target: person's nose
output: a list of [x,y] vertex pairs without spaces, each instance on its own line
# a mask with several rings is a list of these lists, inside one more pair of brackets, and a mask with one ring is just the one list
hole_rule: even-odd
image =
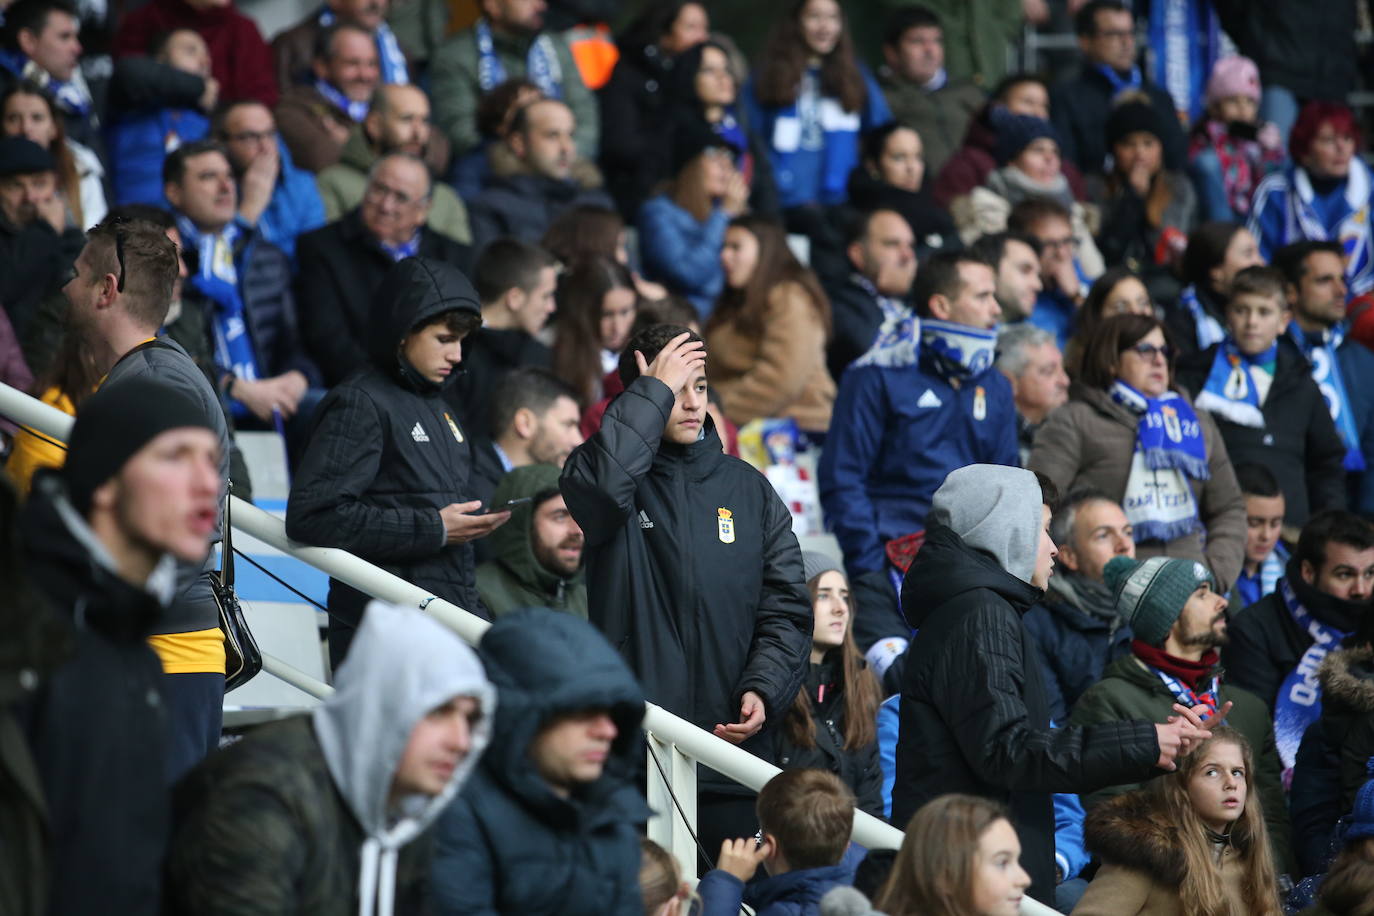
[[683,404],[684,408],[690,411],[700,411],[704,396],[693,387],[689,387],[683,399]]
[[1374,589],[1374,577],[1366,575],[1356,576],[1355,583],[1350,592],[1350,600],[1366,600]]
[[445,735],[447,745],[450,750],[464,756],[470,751],[472,738],[470,724],[466,716],[455,715],[451,724]]
[[618,736],[618,729],[610,715],[606,713],[600,713],[593,719],[591,732],[594,737],[608,741],[612,741]]
[[217,463],[212,457],[207,455],[197,462],[197,472],[193,482],[198,494],[208,493],[218,495],[220,483],[219,469]]

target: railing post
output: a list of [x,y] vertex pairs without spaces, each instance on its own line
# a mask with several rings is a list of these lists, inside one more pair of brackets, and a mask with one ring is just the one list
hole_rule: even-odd
[[696,777],[696,762],[671,743],[650,732],[646,732],[647,778],[647,802],[654,813],[647,826],[648,838],[659,844],[677,860],[683,879],[695,885],[697,878],[698,855],[692,832],[696,830],[697,800]]

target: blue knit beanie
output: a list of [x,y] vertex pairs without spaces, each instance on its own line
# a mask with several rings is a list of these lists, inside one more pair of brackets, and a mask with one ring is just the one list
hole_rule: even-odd
[[1019,115],[999,106],[993,109],[990,120],[996,135],[994,146],[994,155],[999,166],[1005,165],[1014,159],[1034,141],[1043,138],[1049,138],[1062,146],[1057,133],[1049,121],[1030,115]]

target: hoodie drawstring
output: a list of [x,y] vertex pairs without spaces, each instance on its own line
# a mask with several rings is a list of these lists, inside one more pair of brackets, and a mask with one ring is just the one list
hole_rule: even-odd
[[393,916],[396,885],[396,876],[400,846],[412,839],[418,831],[412,829],[403,832],[399,842],[385,842],[375,837],[366,838],[361,850],[361,868],[359,880],[359,916]]

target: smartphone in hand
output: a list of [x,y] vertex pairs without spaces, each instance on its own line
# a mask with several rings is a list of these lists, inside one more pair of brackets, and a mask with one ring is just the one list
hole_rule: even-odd
[[477,514],[482,515],[490,514],[509,511],[518,506],[532,501],[533,496],[527,496],[509,500],[503,504],[495,505],[485,508]]

